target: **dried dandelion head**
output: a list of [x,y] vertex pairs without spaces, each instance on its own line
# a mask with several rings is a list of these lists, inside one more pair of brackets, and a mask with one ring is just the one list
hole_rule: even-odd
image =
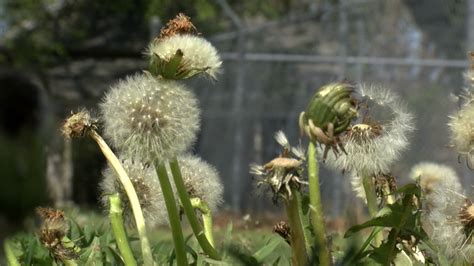
[[[188,154],[189,155],[182,155],[177,158],[184,183],[190,198],[198,198],[207,204],[211,211],[215,212],[220,204],[223,202],[223,186],[216,168],[201,159],[200,157]],[[171,170],[169,174],[172,175]]]
[[197,30],[196,28],[192,23],[189,17],[182,13],[179,13],[176,17],[171,20],[167,22],[166,26],[162,29],[161,28],[159,39],[164,39],[175,35],[190,34],[197,34]]
[[[153,227],[157,225],[167,224],[167,213],[160,185],[157,178],[155,169],[153,166],[145,165],[137,161],[126,159],[122,159],[122,164],[130,179],[137,193],[140,205],[143,211],[144,217],[148,226]],[[109,204],[108,196],[114,193],[118,193],[121,201],[125,220],[129,225],[133,226],[135,222],[131,206],[125,190],[119,181],[114,170],[109,165],[103,172],[103,179],[100,184],[101,192],[102,190],[101,203],[108,210]]]
[[186,150],[194,142],[199,126],[200,112],[195,95],[178,82],[157,79],[146,74],[136,74],[121,81],[111,88],[100,106],[102,116],[104,123],[104,135],[116,147],[129,158],[140,158],[145,162],[168,159]]
[[275,140],[281,145],[283,149],[280,155],[262,166],[254,163],[250,165],[250,173],[256,177],[258,177],[257,186],[268,186],[272,192],[273,201],[276,203],[279,198],[287,199],[292,196],[291,189],[294,188],[298,188],[303,184],[308,184],[300,179],[304,170],[303,163],[305,159],[305,151],[300,146],[296,147],[292,147],[288,141],[285,135],[282,131],[278,131],[275,135]]
[[460,222],[464,225],[466,234],[471,236],[474,231],[474,205],[471,200],[466,199],[464,204],[461,209],[459,215]]
[[74,259],[78,257],[78,254],[74,247],[71,243],[66,243],[65,237],[69,229],[69,225],[66,219],[63,211],[50,208],[44,208],[40,207],[35,210],[41,219],[41,225],[39,235],[40,242],[48,249],[52,257],[57,261],[64,261]]
[[[386,202],[389,193],[394,193],[397,189],[396,178],[390,174],[382,174],[382,173],[375,176],[371,176],[370,178],[374,185],[376,193],[378,205],[381,206]],[[352,189],[355,193],[356,197],[361,198],[365,203],[367,200],[365,190],[363,185],[363,181],[361,176],[354,172],[351,175],[351,185]]]
[[66,138],[83,137],[89,134],[91,130],[97,130],[97,121],[94,119],[92,119],[90,113],[86,109],[82,109],[82,110],[76,113],[72,113],[64,122],[61,128],[61,132]]
[[399,97],[390,90],[380,87],[362,85],[358,88],[358,92],[366,103],[375,105],[383,110],[380,112],[386,112],[390,118],[387,122],[362,121],[362,123],[354,125],[348,131],[341,139],[342,144],[345,151],[338,156],[331,154],[327,159],[328,165],[336,169],[353,171],[362,176],[375,176],[381,173],[388,173],[391,164],[399,158],[401,154],[408,146],[408,136],[413,130],[413,116],[400,101]]

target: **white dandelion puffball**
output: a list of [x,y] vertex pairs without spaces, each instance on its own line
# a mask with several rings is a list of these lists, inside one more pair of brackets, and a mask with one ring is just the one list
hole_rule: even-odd
[[451,143],[459,154],[461,156],[466,156],[468,165],[471,169],[474,168],[474,103],[467,103],[456,113],[450,117],[450,122],[448,123],[451,133]]
[[194,141],[199,128],[200,111],[195,95],[181,84],[174,81],[163,80],[144,74],[137,74],[120,81],[110,89],[100,106],[101,114],[104,124],[104,135],[113,145],[130,158],[139,158],[146,162],[168,159],[186,150]]
[[[161,188],[154,167],[142,164],[134,160],[127,159],[121,160],[122,164],[132,183],[137,194],[146,222],[147,226],[154,227],[154,226],[168,223],[168,216]],[[103,179],[100,184],[101,194],[101,204],[108,209],[109,205],[108,196],[114,193],[118,193],[121,201],[125,220],[129,225],[134,225],[135,222],[131,206],[127,195],[122,185],[118,180],[117,176],[113,168],[109,166],[103,171]]]
[[181,51],[183,55],[181,63],[182,68],[188,71],[193,71],[204,72],[214,79],[219,72],[222,62],[215,47],[208,41],[201,37],[187,34],[181,35],[177,34],[172,36],[154,41],[149,46],[147,52],[148,56],[156,55],[163,60],[169,62],[171,58],[175,56],[177,49]]
[[336,156],[331,153],[328,154],[327,161],[329,166],[336,169],[351,171],[355,171],[359,176],[374,175],[381,173],[388,173],[390,165],[399,158],[402,152],[407,148],[409,143],[408,136],[414,129],[413,124],[413,116],[400,101],[399,97],[390,90],[380,87],[363,85],[358,87],[359,94],[370,102],[374,103],[388,113],[391,117],[389,121],[380,123],[363,123],[354,125],[348,133],[342,137],[342,143],[346,152]]
[[[184,183],[190,198],[198,198],[203,201],[205,201],[211,210],[212,211],[216,211],[218,207],[223,201],[223,186],[217,171],[213,166],[204,161],[198,156],[188,154],[184,155],[178,156],[178,161]],[[169,176],[173,175],[169,169]]]
[[462,188],[459,179],[455,171],[450,167],[446,165],[430,162],[421,162],[412,167],[410,174],[410,177],[414,180],[419,180],[421,188],[425,195],[429,195],[441,188],[445,190],[449,190],[455,193],[462,193]]
[[[468,244],[467,237],[464,232],[464,226],[461,221],[459,215],[461,208],[465,202],[465,198],[462,194],[462,187],[456,173],[451,167],[441,164],[429,162],[423,162],[414,166],[411,171],[410,177],[415,180],[419,180],[423,192],[422,203],[424,210],[422,214],[423,227],[428,234],[432,243],[439,247],[441,252],[447,256],[449,260],[466,259],[474,250],[474,246]],[[470,261],[474,258],[471,254]]]

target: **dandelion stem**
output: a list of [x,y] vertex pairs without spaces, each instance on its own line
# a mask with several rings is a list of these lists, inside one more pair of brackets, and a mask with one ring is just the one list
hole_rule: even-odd
[[212,214],[210,209],[207,203],[199,198],[192,198],[190,200],[193,207],[201,212],[203,221],[203,225],[204,233],[210,244],[214,247],[215,247],[215,245],[212,228],[213,226]]
[[171,228],[177,262],[178,265],[181,266],[188,265],[186,255],[185,244],[179,216],[178,210],[169,178],[167,172],[166,168],[164,163],[156,162],[155,166],[160,184],[168,213],[169,221]]
[[292,251],[292,265],[301,266],[308,265],[308,253],[306,247],[305,239],[304,230],[302,226],[302,218],[300,215],[300,206],[298,194],[300,193],[297,189],[291,188],[292,195],[285,201],[286,210],[289,221],[290,233],[290,240]]
[[6,260],[8,265],[11,266],[20,266],[20,263],[18,262],[14,253],[11,246],[11,241],[8,239],[7,238],[4,242],[4,248]]
[[[362,181],[365,192],[369,214],[372,218],[376,217],[376,216],[378,212],[377,195],[376,194],[373,180],[371,176],[367,174],[363,174],[362,177]],[[374,238],[375,243],[373,243],[377,246],[379,246],[383,240],[381,232],[377,232]]]
[[321,199],[319,183],[319,171],[316,156],[316,148],[314,143],[310,141],[308,149],[308,157],[309,193],[311,209],[310,213],[311,223],[315,234],[316,244],[317,245],[316,250],[318,250],[319,264],[323,266],[331,265],[331,259],[328,247],[325,233],[325,229]]
[[102,152],[109,163],[118,175],[118,178],[122,185],[128,197],[134,216],[135,221],[141,244],[142,253],[144,265],[153,265],[153,258],[146,231],[145,221],[138,197],[133,185],[125,170],[116,156],[107,144],[103,139],[96,131],[92,130],[90,133],[90,135],[97,143]]
[[198,241],[200,245],[204,252],[211,258],[217,260],[221,260],[220,256],[214,247],[213,247],[203,231],[202,227],[197,218],[192,205],[187,191],[182,177],[177,158],[175,156],[170,162],[170,166],[172,173],[175,185],[182,205],[187,218]]
[[109,210],[109,216],[113,233],[116,240],[117,245],[123,258],[125,265],[137,265],[137,264],[130,247],[128,241],[125,229],[122,215],[123,211],[121,205],[120,199],[118,193],[109,196],[110,209]]

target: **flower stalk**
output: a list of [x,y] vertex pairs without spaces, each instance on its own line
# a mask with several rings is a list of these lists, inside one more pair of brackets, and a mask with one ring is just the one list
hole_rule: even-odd
[[316,150],[315,143],[310,140],[308,150],[308,179],[309,185],[310,209],[310,217],[312,226],[315,234],[315,238],[317,247],[319,260],[319,264],[323,266],[331,265],[331,258],[327,244],[324,224],[323,211],[322,207],[319,183],[319,171],[316,156]]
[[[376,217],[376,216],[378,212],[377,195],[376,195],[374,183],[371,176],[366,174],[365,174],[361,176],[366,197],[368,210],[371,217],[372,218]],[[383,239],[381,232],[377,232],[374,238],[375,243],[376,247],[380,245]]]
[[185,244],[177,207],[170,181],[169,180],[166,168],[164,163],[160,162],[155,162],[155,166],[160,184],[162,189],[163,195],[168,213],[169,221],[171,228],[177,262],[178,265],[181,266],[188,265],[186,255]]
[[109,210],[109,216],[113,233],[116,240],[117,245],[123,258],[125,265],[138,265],[134,257],[128,242],[127,235],[125,229],[122,215],[123,211],[121,205],[120,198],[117,192],[114,194],[109,196],[110,209]]
[[306,244],[306,239],[302,225],[302,218],[300,215],[300,210],[301,208],[299,200],[299,193],[300,193],[297,189],[293,188],[291,190],[292,195],[288,197],[285,201],[285,205],[287,214],[289,220],[290,232],[290,242],[292,250],[292,265],[299,266],[308,265],[308,252]]
[[11,246],[11,240],[7,239],[4,242],[4,249],[6,260],[8,265],[13,266],[20,266],[20,264],[16,258]]
[[198,197],[190,199],[190,200],[193,207],[201,212],[202,216],[204,233],[206,237],[211,245],[211,246],[215,247],[215,243],[212,229],[213,227],[212,213],[207,203],[199,198],[196,198]]
[[114,153],[100,135],[94,130],[90,130],[89,135],[95,140],[109,163],[116,172],[118,176],[119,180],[123,186],[126,193],[129,199],[130,204],[133,211],[134,216],[141,244],[142,253],[145,266],[146,265],[153,265],[153,259],[149,241],[147,236],[145,222],[142,210],[139,201],[138,197],[132,183],[125,170]]
[[170,162],[170,166],[175,185],[177,190],[178,196],[180,200],[187,218],[198,241],[200,245],[204,252],[211,258],[217,260],[221,260],[220,256],[216,250],[210,242],[203,231],[202,227],[197,218],[195,212],[184,183],[181,173],[178,161],[175,156]]

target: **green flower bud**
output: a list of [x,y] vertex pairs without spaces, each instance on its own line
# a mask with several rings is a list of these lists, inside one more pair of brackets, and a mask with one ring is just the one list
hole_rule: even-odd
[[299,122],[301,131],[306,133],[309,137],[325,144],[334,143],[333,138],[347,130],[352,120],[357,117],[356,101],[351,95],[353,91],[353,87],[347,83],[331,83],[324,86],[318,91],[314,95],[306,108],[305,112],[301,113]]

